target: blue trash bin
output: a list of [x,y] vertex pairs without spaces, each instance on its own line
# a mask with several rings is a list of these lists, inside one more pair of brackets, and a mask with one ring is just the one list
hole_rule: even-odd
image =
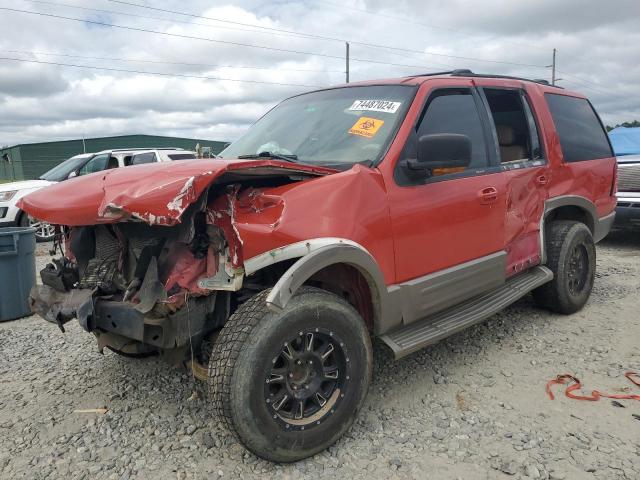
[[29,302],[29,294],[36,281],[35,264],[35,248],[36,244],[35,233],[35,228],[27,227],[11,227],[7,228],[0,228],[0,321],[14,320],[31,314]]

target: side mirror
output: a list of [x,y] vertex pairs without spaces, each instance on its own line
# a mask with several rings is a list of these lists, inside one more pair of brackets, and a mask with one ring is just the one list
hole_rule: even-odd
[[468,167],[471,161],[471,141],[467,135],[442,133],[443,134],[433,134],[421,136],[418,141],[417,152],[417,158],[408,160],[407,165],[408,169],[417,173],[419,172],[427,174],[429,170],[448,168],[464,168]]
[[69,179],[73,178],[77,176],[77,172],[75,171],[71,171],[73,172],[70,172],[67,178],[68,179]]

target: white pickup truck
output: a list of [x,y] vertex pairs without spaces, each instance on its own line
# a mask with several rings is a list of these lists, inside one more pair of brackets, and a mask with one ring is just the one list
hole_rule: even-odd
[[618,185],[616,215],[616,225],[624,227],[640,227],[640,155],[626,155],[617,157],[618,167]]

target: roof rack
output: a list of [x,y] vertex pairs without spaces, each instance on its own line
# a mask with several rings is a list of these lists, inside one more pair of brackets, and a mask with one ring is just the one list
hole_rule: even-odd
[[453,69],[455,70],[426,73],[414,75],[407,76],[407,78],[412,78],[428,76],[452,75],[460,75],[462,76],[468,74],[473,74],[472,70],[464,69]]
[[527,81],[557,88],[561,89],[564,88],[557,85],[551,85],[547,80],[541,79],[532,79],[521,77],[504,75],[492,74],[484,74],[474,73],[469,70],[457,70],[456,73],[451,73],[452,76],[463,76],[485,78],[507,79],[516,80]]
[[107,151],[117,152],[130,151],[138,151],[157,150],[161,151],[170,150],[184,150],[183,148],[173,147],[162,147],[158,148],[150,147],[135,147],[133,148],[126,148],[108,149],[104,150]]
[[493,74],[481,74],[472,72],[470,69],[454,69],[456,70],[429,73],[409,76],[409,78],[429,76],[447,75],[465,77],[488,78],[507,79],[527,81],[562,89],[563,87],[556,85],[551,85],[547,80],[541,79],[530,79],[521,77]]

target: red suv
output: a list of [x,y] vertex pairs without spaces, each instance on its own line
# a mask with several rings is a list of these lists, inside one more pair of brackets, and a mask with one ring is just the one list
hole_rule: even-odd
[[371,336],[378,336],[400,358],[486,318],[530,292],[540,306],[568,315],[582,308],[591,293],[595,271],[595,243],[607,234],[614,219],[616,163],[604,128],[586,97],[537,81],[478,74],[465,70],[341,86],[299,95],[281,102],[216,159],[137,166],[93,174],[48,187],[23,198],[20,207],[35,217],[59,225],[64,254],[41,272],[42,284],[32,291],[33,311],[61,327],[74,316],[100,345],[126,356],[161,355],[171,362],[188,365],[198,377],[209,382],[212,401],[231,429],[254,454],[275,461],[293,461],[314,454],[336,441],[350,426],[365,397],[372,371]]

